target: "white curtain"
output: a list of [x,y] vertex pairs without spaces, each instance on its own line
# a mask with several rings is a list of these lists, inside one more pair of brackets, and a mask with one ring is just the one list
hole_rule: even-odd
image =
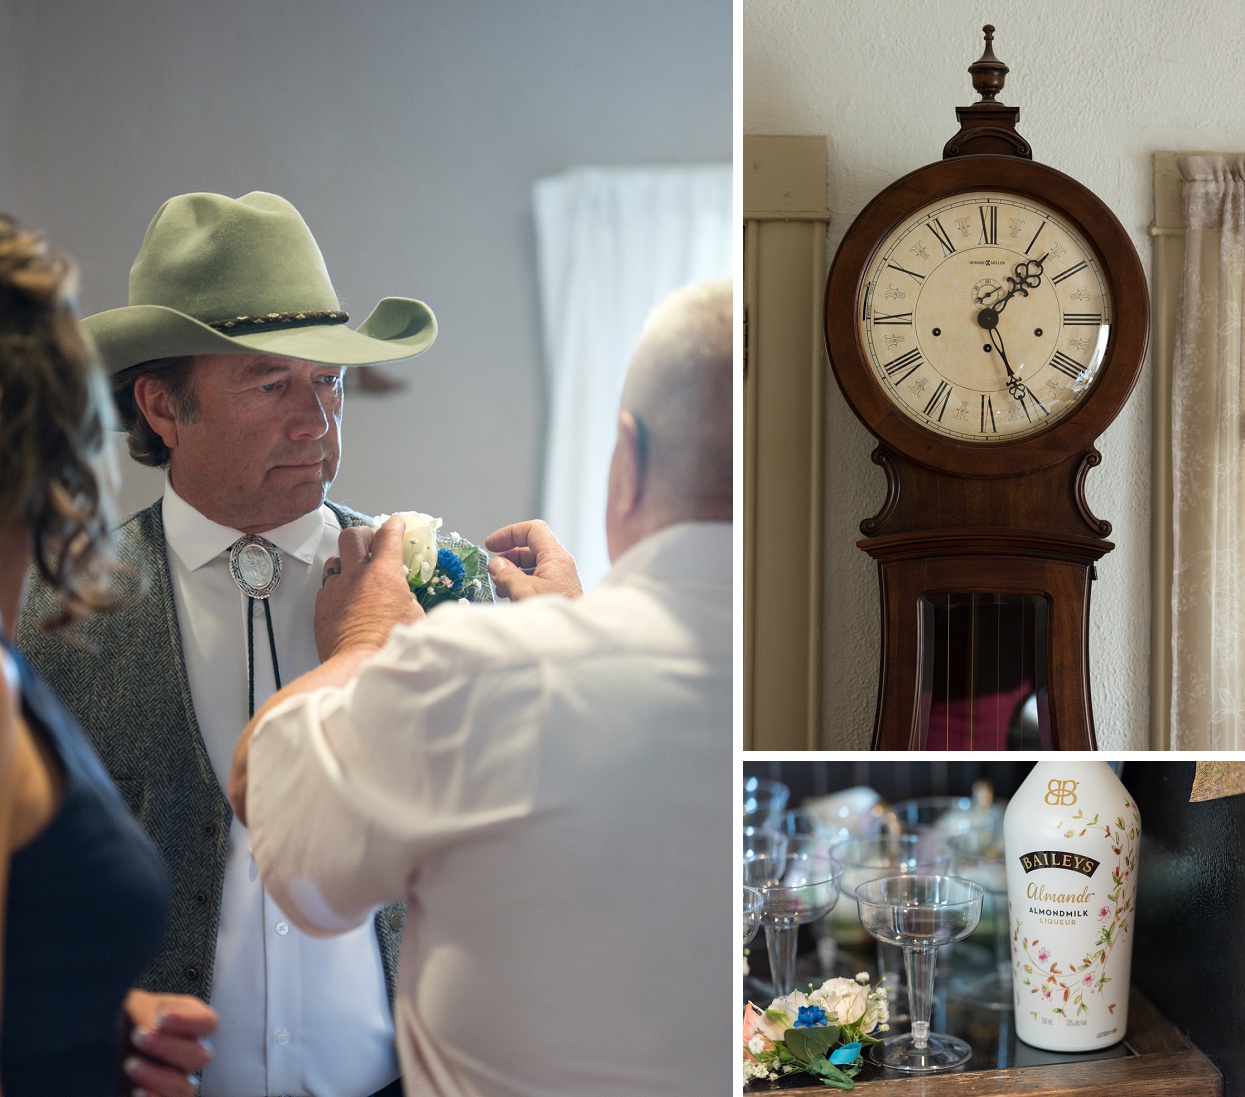
[[586,589],[597,582],[609,568],[604,528],[607,471],[614,442],[619,397],[628,362],[651,308],[672,290],[688,283],[731,274],[735,222],[732,210],[732,172],[729,165],[643,169],[581,169],[538,181],[533,187],[549,415],[541,515],[575,557]]
[[1242,399],[1245,304],[1245,158],[1194,156],[1177,160],[1183,179],[1186,250],[1172,383],[1174,561],[1172,603],[1173,633],[1172,748],[1187,750],[1231,750],[1245,748],[1245,410]]

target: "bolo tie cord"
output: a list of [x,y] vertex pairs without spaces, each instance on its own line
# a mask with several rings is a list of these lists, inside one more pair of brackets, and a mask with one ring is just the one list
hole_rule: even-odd
[[[248,596],[247,629],[248,664],[248,694],[249,716],[253,717],[255,710],[254,615],[254,604],[256,599]],[[281,690],[281,680],[274,632],[269,601],[261,598],[264,608],[276,691]]]

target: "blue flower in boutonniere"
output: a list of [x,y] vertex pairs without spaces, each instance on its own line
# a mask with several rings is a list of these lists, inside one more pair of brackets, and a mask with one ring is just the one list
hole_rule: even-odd
[[448,589],[457,591],[461,589],[465,574],[465,570],[462,562],[452,550],[445,548],[438,549],[436,568],[432,582],[437,583]]
[[[403,537],[403,566],[409,587],[425,611],[444,601],[465,599],[479,590],[487,561],[478,547],[453,533],[445,537],[438,534],[443,520],[418,512],[397,512],[407,522]],[[379,528],[391,515],[379,515],[373,521],[373,528]]]

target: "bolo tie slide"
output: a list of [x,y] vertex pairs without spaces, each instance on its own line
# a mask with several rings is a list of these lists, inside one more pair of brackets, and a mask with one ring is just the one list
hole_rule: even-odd
[[263,603],[276,690],[282,689],[269,599],[278,587],[282,571],[282,561],[276,546],[257,534],[241,537],[232,547],[229,558],[229,570],[236,584],[247,598],[248,715],[253,717],[255,710],[254,637],[254,604],[257,599]]

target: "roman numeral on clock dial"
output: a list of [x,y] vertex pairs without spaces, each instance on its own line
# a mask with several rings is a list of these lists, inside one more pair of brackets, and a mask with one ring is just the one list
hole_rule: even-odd
[[1084,369],[1082,365],[1062,352],[1057,350],[1050,363],[1052,367],[1074,380],[1079,377]]
[[998,206],[979,206],[979,212],[981,220],[982,232],[979,244],[984,245],[998,245]]
[[980,433],[987,433],[987,431],[997,434],[997,429],[991,397],[983,393],[980,398],[981,403],[980,426]]
[[1084,260],[1065,270],[1059,274],[1051,277],[1051,283],[1057,284],[1086,268],[1087,262]]
[[1064,313],[1062,322],[1064,326],[1099,326],[1102,321],[1102,313]]
[[943,379],[940,383],[924,409],[926,415],[941,422],[947,406],[953,387]]
[[938,218],[934,218],[929,222],[928,226],[943,249],[945,255],[949,255],[955,252],[955,248],[949,235]]
[[901,383],[924,364],[919,349],[914,349],[890,362],[883,365],[883,369],[896,385]]
[[893,262],[888,262],[887,266],[892,269],[911,276],[919,282],[924,281],[925,276],[917,273],[901,266]]

